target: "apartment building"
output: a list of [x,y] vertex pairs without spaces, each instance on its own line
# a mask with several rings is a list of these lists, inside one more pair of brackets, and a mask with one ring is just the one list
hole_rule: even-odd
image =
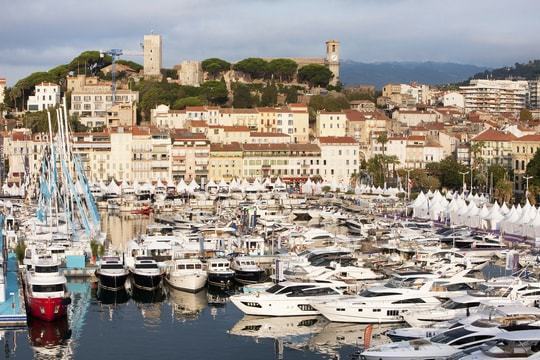
[[[108,126],[107,120],[108,112],[113,106],[113,98],[111,89],[103,90],[99,84],[95,89],[91,86],[85,86],[83,90],[79,91],[75,91],[71,93],[71,104],[70,115],[77,115],[82,124],[90,128],[97,127]],[[120,105],[131,106],[139,101],[139,96],[138,92],[129,90],[116,90],[116,105]],[[125,123],[133,124],[135,119],[124,120]],[[129,111],[132,115],[135,112],[129,109]]]
[[204,133],[195,133],[180,129],[171,132],[171,175],[173,180],[177,181],[183,179],[188,182],[194,179],[200,183],[207,183],[208,175],[208,165],[210,149],[210,142]]
[[[398,162],[393,165],[396,169],[403,168],[411,169],[418,168],[425,168],[425,165],[432,162],[437,162],[443,159],[445,154],[443,148],[438,142],[423,135],[412,135],[410,136],[392,136],[388,138],[388,141],[384,147],[384,155],[389,156],[394,156]],[[383,155],[383,145],[372,139],[372,155]]]
[[389,131],[391,126],[391,120],[383,112],[379,111],[367,112],[369,111],[346,110],[345,114],[347,122],[346,136],[354,138],[360,145],[369,145],[370,141],[374,134]]
[[342,137],[346,136],[347,130],[347,117],[345,112],[337,112],[319,111],[316,116],[315,132],[315,136],[318,137],[329,136]]
[[210,146],[210,151],[208,167],[208,178],[217,181],[222,179],[229,182],[233,179],[237,179],[241,178],[243,173],[242,169],[243,163],[243,150],[241,144],[237,142],[228,144],[212,143]]
[[26,181],[27,176],[31,176],[37,174],[41,167],[42,156],[45,148],[49,143],[49,139],[48,134],[32,134],[29,129],[14,129],[11,134],[3,138],[3,159],[8,161],[9,166],[7,176],[8,183],[16,183],[20,184]]
[[47,110],[49,108],[53,108],[60,104],[61,92],[60,86],[56,84],[45,82],[43,82],[35,86],[34,95],[30,96],[27,101],[27,110],[32,112],[37,111]]
[[408,127],[415,126],[421,123],[427,123],[436,122],[438,118],[438,114],[434,111],[428,110],[400,110],[395,111],[392,115],[393,119]]
[[506,112],[511,113],[516,113],[526,107],[529,90],[529,83],[525,81],[499,80],[493,80],[475,79],[470,81],[470,85],[460,87],[462,94],[464,95],[465,107],[466,112],[481,110],[490,113],[498,114]]
[[471,148],[480,143],[480,153],[475,155],[471,150],[471,160],[474,165],[475,156],[481,156],[487,166],[494,164],[500,165],[504,167],[508,170],[512,170],[512,142],[517,139],[513,134],[504,132],[494,129],[487,129],[471,139]]
[[358,144],[354,138],[350,137],[322,137],[317,140],[321,153],[321,165],[320,163],[321,177],[326,181],[331,183],[335,182],[338,183],[340,182],[348,184],[352,174],[359,172],[359,153]]
[[371,101],[367,100],[352,100],[354,101],[350,101],[350,104],[351,110],[354,110],[362,112],[374,112],[376,109],[375,103]]
[[538,80],[529,81],[529,107],[532,109],[540,109],[540,79],[536,79]]
[[281,177],[284,181],[293,182],[305,181],[311,176],[320,175],[321,151],[319,146],[315,144],[243,144],[243,178],[266,177]]
[[528,163],[530,162],[540,148],[540,135],[535,134],[533,135],[527,135],[514,139],[511,144],[512,148],[512,167],[514,175],[514,187],[515,191],[520,193],[526,190],[526,182],[524,178],[527,168]]

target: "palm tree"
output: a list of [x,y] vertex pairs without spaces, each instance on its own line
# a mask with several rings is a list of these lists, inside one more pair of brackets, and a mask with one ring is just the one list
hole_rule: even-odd
[[385,182],[386,174],[387,170],[385,162],[385,146],[388,142],[388,136],[387,132],[382,132],[377,136],[376,141],[381,144],[382,157],[381,162],[383,179],[383,183]]
[[504,179],[502,179],[497,182],[495,189],[495,196],[499,202],[508,202],[511,200],[513,192],[512,191],[513,185],[511,181]]

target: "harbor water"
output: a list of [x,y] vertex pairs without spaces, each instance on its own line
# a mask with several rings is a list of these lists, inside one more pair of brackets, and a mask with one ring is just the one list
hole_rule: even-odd
[[[365,325],[337,324],[331,323],[318,316],[295,318],[260,318],[246,317],[226,299],[229,294],[215,290],[205,290],[194,294],[166,288],[153,294],[132,292],[107,293],[99,289],[96,283],[71,278],[67,284],[73,300],[67,320],[50,323],[32,320],[26,330],[7,330],[1,333],[0,359],[143,359],[153,358],[166,359],[214,359],[291,359],[350,358],[362,340]],[[125,243],[141,232],[151,219],[140,216],[121,216],[110,215],[103,218],[103,225],[107,233],[107,238],[113,248],[121,249]]]

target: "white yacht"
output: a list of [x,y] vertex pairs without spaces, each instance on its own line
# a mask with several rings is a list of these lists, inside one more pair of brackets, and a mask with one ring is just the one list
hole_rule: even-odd
[[165,281],[171,286],[176,289],[193,292],[197,292],[206,286],[207,274],[203,269],[203,265],[201,261],[197,259],[177,259],[168,263],[168,265],[165,276]]
[[337,299],[342,296],[342,291],[340,286],[332,283],[307,283],[283,282],[273,286],[265,291],[256,293],[234,295],[230,297],[231,302],[244,313],[248,315],[267,316],[291,316],[316,315],[320,313],[309,304],[315,299],[326,300]]
[[324,317],[333,322],[364,323],[387,323],[402,322],[404,313],[413,309],[417,311],[429,311],[440,306],[440,301],[435,297],[420,292],[402,291],[385,288],[373,288],[362,291],[359,296],[336,299],[329,301],[320,302],[315,299],[310,305],[320,312]]
[[460,358],[463,360],[478,360],[501,359],[517,359],[521,360],[530,359],[540,359],[540,330],[528,329],[499,334],[495,339],[493,344],[482,349],[475,351]]

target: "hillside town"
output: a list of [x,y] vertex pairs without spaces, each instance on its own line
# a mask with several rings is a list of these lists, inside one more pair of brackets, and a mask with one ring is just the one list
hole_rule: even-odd
[[[342,86],[339,80],[339,41],[326,41],[326,58],[293,58],[300,68],[313,64],[329,68],[331,75],[327,88],[340,85],[339,91],[298,83],[297,75],[293,74],[290,81],[300,86],[294,103],[278,97],[274,106],[235,107],[230,104],[187,105],[178,110],[169,103],[156,102],[144,120],[138,112],[140,92],[130,89],[131,81],[151,80],[199,87],[215,75],[203,70],[201,61],[185,61],[176,67],[176,78],[165,78],[162,72],[162,40],[160,34],[144,36],[144,65],[138,73],[126,65],[112,63],[101,70],[106,73],[130,74],[127,80],[105,80],[96,75],[70,72],[60,83],[41,82],[23,99],[24,109],[10,113],[4,110],[2,141],[2,178],[6,183],[21,186],[40,166],[40,155],[49,142],[49,134],[25,126],[27,113],[53,111],[67,100],[69,117],[76,119],[84,131],[73,131],[70,139],[75,153],[81,157],[85,173],[91,181],[165,182],[196,181],[203,184],[212,181],[277,177],[292,185],[315,179],[331,184],[348,184],[357,180],[381,186],[397,181],[405,188],[404,178],[400,179],[397,170],[426,169],[427,165],[451,158],[471,170],[488,173],[490,165],[499,165],[508,173],[515,193],[524,194],[526,167],[540,145],[540,80],[493,80],[475,79],[449,90],[423,84],[387,84],[376,94],[373,86]],[[257,83],[248,74],[231,70],[222,74],[230,96],[235,83]],[[310,103],[315,97],[330,98],[340,97],[346,102],[337,109],[313,108]],[[369,162],[381,158],[393,172],[382,180],[368,168]],[[463,186],[481,186],[471,175],[471,181],[463,181]],[[0,78],[0,96],[4,96],[6,80]],[[359,95],[356,101],[342,96],[344,92]],[[476,169],[481,160],[484,170]]]
[[62,0],[5,3],[0,58],[0,350],[5,359],[122,359],[171,358],[235,360],[250,359],[407,360],[540,359],[540,62],[535,49],[540,4],[527,0],[519,19],[493,0],[459,1],[445,7],[435,1],[296,1],[287,3],[272,1],[139,1],[84,4]]

